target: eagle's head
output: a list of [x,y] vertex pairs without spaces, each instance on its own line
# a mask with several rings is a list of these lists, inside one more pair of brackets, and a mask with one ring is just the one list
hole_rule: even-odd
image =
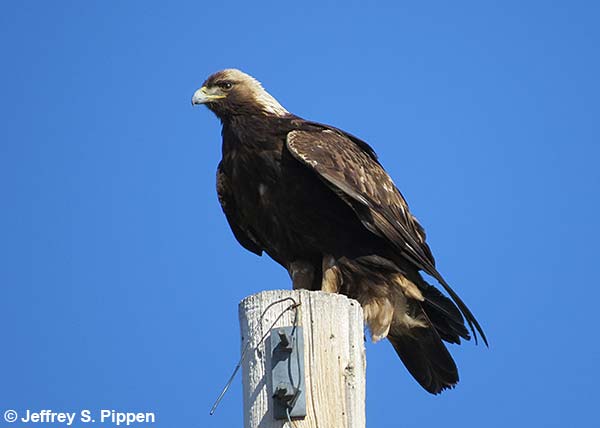
[[237,69],[225,69],[211,75],[195,93],[192,98],[192,105],[204,104],[222,120],[237,115],[255,115],[259,114],[277,116],[286,116],[288,112],[276,99],[269,94],[255,78]]

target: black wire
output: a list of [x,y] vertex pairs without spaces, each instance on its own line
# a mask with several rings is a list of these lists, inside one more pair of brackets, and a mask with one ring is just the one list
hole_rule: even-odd
[[[290,367],[288,371],[290,377],[291,385],[294,391],[294,396],[286,404],[288,413],[290,408],[292,408],[296,400],[301,393],[300,384],[301,386],[302,372],[300,362],[300,350],[296,348],[296,352],[298,375],[298,387],[295,386],[293,377],[291,371],[291,358],[288,363]],[[295,313],[292,331],[291,335],[292,337],[292,353],[294,348],[298,346],[299,341],[297,333],[298,331],[298,312],[296,309]]]

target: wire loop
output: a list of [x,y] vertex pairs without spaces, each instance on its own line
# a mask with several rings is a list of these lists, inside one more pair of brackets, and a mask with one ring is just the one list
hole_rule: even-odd
[[[253,349],[255,353],[258,348],[274,327],[277,322],[281,319],[286,312],[293,309],[295,311],[294,316],[294,327],[293,331],[294,345],[296,342],[295,334],[298,323],[298,309],[301,304],[291,297],[286,297],[270,303],[264,310],[259,319],[258,325],[254,328],[253,333],[263,326],[262,325],[263,319],[269,309],[271,309],[274,305],[288,301],[294,302],[280,312],[268,330],[263,334],[258,342]],[[217,398],[212,407],[209,414],[213,415],[224,396],[230,387],[248,351],[250,343],[250,336],[248,339],[243,349],[241,356],[225,386]],[[288,411],[288,420],[289,416],[289,408]]]

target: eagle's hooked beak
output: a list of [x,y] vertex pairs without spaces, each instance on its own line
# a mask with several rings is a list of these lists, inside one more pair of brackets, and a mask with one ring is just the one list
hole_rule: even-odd
[[203,104],[216,100],[221,99],[226,97],[226,95],[215,93],[209,89],[205,86],[203,86],[194,93],[191,101],[192,105],[196,105]]

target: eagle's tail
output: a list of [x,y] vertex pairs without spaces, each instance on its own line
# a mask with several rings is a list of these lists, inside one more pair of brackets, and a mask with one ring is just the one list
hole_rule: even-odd
[[448,388],[453,388],[459,379],[458,372],[455,362],[443,343],[436,331],[433,327],[411,329],[410,334],[395,332],[393,325],[387,337],[393,346],[396,352],[410,373],[424,389],[433,394],[437,394]]
[[435,328],[440,337],[445,341],[451,343],[460,344],[460,339],[470,340],[469,332],[465,326],[464,319],[460,311],[451,299],[445,296],[438,290],[434,287],[430,285],[421,278],[419,287],[425,300],[421,304],[422,309],[430,322]]
[[[458,370],[454,361],[443,341],[459,344],[461,338],[469,340],[469,333],[464,324],[464,320],[460,312],[454,303],[435,288],[427,283],[421,278],[417,278],[423,301],[410,300],[397,302],[394,318],[387,337],[393,346],[396,352],[412,375],[424,389],[433,394],[437,394],[445,389],[452,388],[459,382]],[[413,318],[422,324],[406,330],[405,317],[398,319],[398,314],[408,313]]]
[[387,337],[409,371],[422,387],[431,393],[436,394],[455,385],[459,379],[456,365],[442,340],[452,343],[460,343],[460,338],[469,339],[469,333],[465,326],[463,317],[454,303],[435,288],[427,283],[417,274],[410,281],[394,262],[379,256],[371,255],[352,259],[342,258],[335,261],[341,275],[334,278],[342,285],[338,291],[358,300],[363,307],[364,315],[374,341]]

